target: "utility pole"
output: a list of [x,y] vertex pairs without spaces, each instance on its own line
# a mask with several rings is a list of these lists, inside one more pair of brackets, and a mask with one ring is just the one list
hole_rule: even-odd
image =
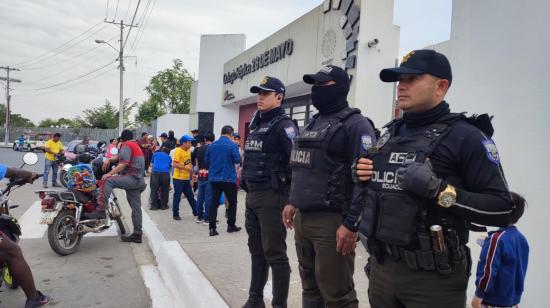
[[119,71],[120,75],[119,80],[120,86],[119,93],[120,91],[119,104],[119,134],[121,134],[124,125],[123,118],[124,107],[123,88],[123,78],[125,67],[124,69],[124,64],[123,60],[124,56],[124,28],[129,26],[130,30],[133,27],[137,27],[137,25],[128,24],[124,24],[123,20],[120,20],[120,23],[113,21],[106,21],[104,22],[116,25],[120,27],[120,47],[118,51],[119,53],[118,59],[119,61]]
[[5,118],[6,116],[5,123],[5,138],[4,142],[7,146],[9,144],[10,114],[10,103],[11,99],[10,92],[10,82],[15,82],[19,83],[22,81],[17,79],[13,79],[9,77],[10,73],[10,71],[20,71],[19,69],[10,67],[8,66],[2,66],[0,69],[6,70],[7,76],[8,77],[0,77],[0,80],[6,81],[6,111]]

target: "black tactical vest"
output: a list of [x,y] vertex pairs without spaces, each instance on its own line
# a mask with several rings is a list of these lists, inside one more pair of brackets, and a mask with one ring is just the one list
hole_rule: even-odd
[[464,116],[457,114],[448,114],[426,128],[414,132],[407,136],[396,136],[399,120],[391,122],[387,125],[388,129],[379,139],[376,146],[369,150],[369,157],[373,162],[374,168],[372,178],[368,183],[368,195],[363,214],[363,219],[360,225],[360,232],[369,238],[377,239],[382,242],[405,247],[418,242],[418,232],[429,232],[429,225],[433,222],[427,222],[428,210],[429,202],[402,190],[397,183],[396,170],[404,164],[411,162],[423,162],[431,155],[445,135],[450,131],[449,126]]
[[244,157],[243,166],[241,174],[244,180],[257,183],[262,182],[271,181],[271,174],[279,159],[279,153],[266,153],[264,150],[264,142],[274,127],[276,127],[279,122],[285,119],[291,119],[286,115],[283,114],[276,116],[268,122],[262,122],[257,126],[253,127],[245,143],[244,150]]
[[[323,119],[321,124],[316,117],[307,125],[295,140],[290,159],[290,164],[292,168],[292,177],[291,190],[289,202],[303,211],[343,211],[350,198],[345,193],[346,177],[351,176],[349,162],[338,160],[328,155],[331,139],[338,130],[343,128],[343,123],[353,114],[360,113],[359,109],[346,108],[334,114],[331,118]],[[317,128],[313,129],[315,123]]]

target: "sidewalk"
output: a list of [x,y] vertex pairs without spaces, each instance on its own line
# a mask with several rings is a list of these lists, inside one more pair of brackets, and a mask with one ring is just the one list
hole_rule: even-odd
[[[170,196],[170,210],[148,211],[148,203],[149,189],[142,194],[142,201],[143,207],[168,241],[177,241],[203,274],[212,284],[230,307],[241,307],[247,299],[250,279],[250,258],[247,243],[247,236],[244,226],[244,208],[245,192],[239,192],[238,197],[237,225],[244,228],[239,232],[230,234],[225,231],[227,226],[224,216],[224,207],[219,208],[218,218],[220,222],[218,226],[219,236],[213,237],[208,236],[208,226],[196,223],[186,199],[182,199],[180,206],[181,221],[173,221],[171,209],[172,200]],[[301,285],[298,270],[298,265],[294,242],[294,234],[292,230],[287,234],[287,250],[292,270],[288,307],[301,307]],[[361,307],[369,307],[367,294],[368,282],[363,269],[368,255],[360,243],[356,251],[355,273],[354,277],[359,300]],[[271,299],[271,277],[264,292],[267,305]]]

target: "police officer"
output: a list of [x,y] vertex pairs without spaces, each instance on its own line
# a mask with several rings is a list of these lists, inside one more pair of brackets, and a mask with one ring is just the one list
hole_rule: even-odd
[[287,228],[295,227],[295,237],[302,287],[302,307],[359,307],[353,280],[355,249],[363,205],[360,196],[354,197],[351,165],[360,155],[361,151],[366,151],[374,142],[374,130],[368,119],[362,116],[359,109],[350,108],[346,98],[350,87],[350,78],[344,70],[336,66],[331,65],[322,68],[317,74],[304,75],[303,81],[313,85],[311,95],[312,103],[319,111],[296,139],[291,155],[292,181],[289,204],[284,209],[283,220]]
[[286,231],[281,220],[281,212],[288,199],[288,194],[290,178],[289,159],[293,141],[297,134],[298,130],[294,122],[286,115],[281,107],[285,94],[285,86],[279,79],[272,77],[265,77],[258,86],[251,87],[250,91],[258,95],[257,102],[258,110],[255,114],[249,127],[250,133],[245,143],[244,160],[242,172],[242,187],[247,191],[246,200],[245,225],[248,235],[248,244],[251,256],[252,274],[248,299],[243,308],[264,307],[263,296],[263,290],[267,280],[269,265],[271,268],[273,287],[272,307],[286,307],[287,303],[290,274],[290,268],[286,251]]
[[376,145],[368,151],[368,159],[359,159],[357,175],[363,180],[373,177],[368,183],[368,195],[361,225],[361,232],[366,238],[367,247],[371,256],[365,272],[370,276],[369,295],[371,307],[466,307],[466,290],[470,273],[471,259],[467,246],[470,222],[486,225],[499,226],[507,224],[512,205],[511,199],[503,173],[497,149],[491,138],[493,132],[488,115],[467,118],[463,115],[451,113],[448,103],[443,100],[453,79],[450,64],[444,55],[432,50],[415,50],[406,55],[398,68],[383,69],[380,74],[380,79],[385,82],[397,82],[398,107],[404,111],[404,116],[385,125],[387,129]]

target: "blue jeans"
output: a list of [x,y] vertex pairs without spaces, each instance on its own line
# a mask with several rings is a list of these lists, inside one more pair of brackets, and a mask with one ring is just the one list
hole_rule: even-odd
[[50,168],[52,169],[52,184],[57,182],[57,177],[59,166],[59,164],[54,161],[48,160],[50,159],[45,159],[45,164],[43,178],[43,184],[47,184]]
[[208,222],[208,211],[210,203],[211,197],[211,187],[210,183],[206,180],[198,180],[198,186],[197,205],[196,210],[198,217]]
[[172,208],[174,217],[179,216],[179,205],[181,198],[182,192],[187,199],[192,210],[194,216],[197,216],[196,207],[196,203],[192,189],[192,185],[190,180],[185,180],[173,179],[174,190],[173,201],[173,206]]

